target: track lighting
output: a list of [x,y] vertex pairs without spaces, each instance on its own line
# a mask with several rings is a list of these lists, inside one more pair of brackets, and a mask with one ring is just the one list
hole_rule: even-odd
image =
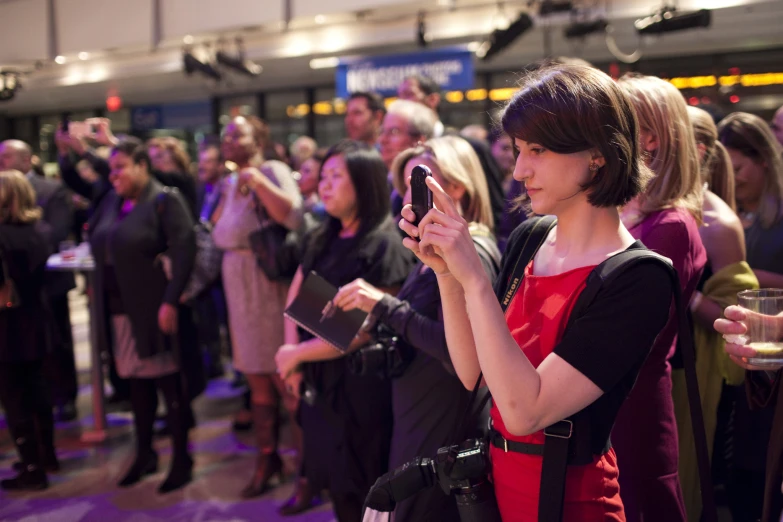
[[674,7],[666,7],[647,17],[636,20],[634,24],[636,29],[639,34],[658,34],[702,27],[709,27],[711,23],[711,11],[704,9],[693,12],[678,12]]
[[187,49],[183,51],[183,63],[186,74],[191,75],[195,72],[203,74],[219,82],[222,78],[221,72],[212,65],[201,61],[192,54],[190,50]]
[[241,39],[236,39],[237,54],[234,56],[230,55],[222,50],[217,51],[216,56],[216,60],[219,64],[244,75],[252,77],[258,76],[262,72],[262,67],[251,60],[245,59],[244,44]]
[[482,44],[476,52],[476,55],[483,60],[488,60],[500,52],[533,27],[533,19],[526,13],[521,13],[517,19],[509,25],[508,29],[497,29],[490,34],[489,39]]
[[604,19],[599,19],[589,22],[575,22],[564,29],[564,35],[566,39],[582,38],[594,33],[604,33],[609,23]]

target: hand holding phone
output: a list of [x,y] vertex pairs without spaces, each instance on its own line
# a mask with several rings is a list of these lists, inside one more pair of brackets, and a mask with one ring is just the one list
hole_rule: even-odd
[[411,192],[411,207],[416,217],[413,224],[417,226],[433,206],[433,197],[432,192],[426,184],[426,178],[432,176],[432,171],[425,165],[421,164],[415,166],[412,171],[410,184]]

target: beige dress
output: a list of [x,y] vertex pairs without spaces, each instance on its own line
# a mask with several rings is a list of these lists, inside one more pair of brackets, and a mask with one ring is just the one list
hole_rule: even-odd
[[[248,236],[260,226],[255,198],[251,194],[243,195],[237,188],[236,175],[232,174],[226,182],[222,212],[213,232],[213,237],[217,247],[223,250],[222,275],[228,311],[234,366],[240,372],[250,374],[269,374],[277,372],[274,357],[284,340],[284,311],[288,288],[287,284],[269,281],[261,269],[257,267],[255,258],[250,248]],[[280,162],[266,162],[264,172],[267,176],[295,199],[295,207],[301,206],[301,196],[288,168]]]

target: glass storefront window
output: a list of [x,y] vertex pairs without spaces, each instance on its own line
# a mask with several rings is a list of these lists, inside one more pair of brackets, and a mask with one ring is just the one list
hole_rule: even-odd
[[477,78],[473,89],[465,91],[442,91],[441,96],[441,102],[439,106],[439,114],[445,127],[453,127],[459,130],[468,125],[474,124],[485,125],[486,121],[485,111],[486,101],[489,95],[484,77],[482,76]]
[[253,94],[246,95],[227,97],[220,99],[219,104],[219,127],[222,128],[233,118],[237,116],[259,115],[258,99],[257,95]]
[[291,91],[266,93],[265,97],[266,111],[266,120],[270,128],[271,141],[282,143],[287,147],[298,137],[307,134],[307,118],[312,108],[307,104],[307,98],[305,89]]
[[346,106],[345,100],[336,98],[336,92],[334,88],[319,88],[315,90],[315,102],[313,106],[313,111],[315,114],[315,121],[314,138],[320,147],[329,147],[345,137],[344,121],[344,117]]

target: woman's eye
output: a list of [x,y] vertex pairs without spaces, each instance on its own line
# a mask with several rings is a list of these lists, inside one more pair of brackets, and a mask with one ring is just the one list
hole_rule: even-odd
[[530,150],[532,154],[539,155],[546,151],[545,150],[545,149],[538,147],[532,147]]

